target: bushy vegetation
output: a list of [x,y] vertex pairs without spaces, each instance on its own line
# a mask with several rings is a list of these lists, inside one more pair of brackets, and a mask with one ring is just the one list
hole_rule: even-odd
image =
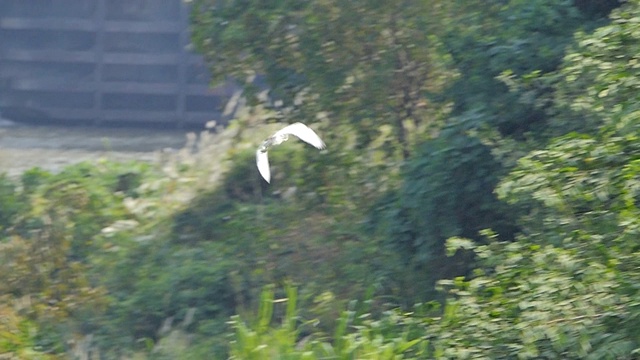
[[[94,358],[99,359],[450,359],[633,359],[640,353],[640,272],[640,1],[406,1],[402,3],[322,1],[260,1],[228,2],[193,0],[193,42],[208,61],[217,80],[232,76],[245,85],[247,104],[228,126],[192,135],[183,151],[162,155],[157,164],[100,162],[70,166],[56,175],[33,168],[17,179],[0,178],[0,355],[20,359]],[[274,180],[267,186],[255,171],[255,146],[283,124],[301,120],[316,128],[329,147],[320,153],[292,140],[270,151]]]

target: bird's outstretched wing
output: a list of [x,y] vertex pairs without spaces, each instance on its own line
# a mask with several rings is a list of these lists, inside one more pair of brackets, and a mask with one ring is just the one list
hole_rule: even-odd
[[319,136],[310,128],[303,124],[298,122],[287,126],[280,130],[274,134],[275,137],[285,135],[293,135],[299,138],[305,142],[319,149],[324,149],[326,146]]
[[265,179],[267,183],[270,183],[270,170],[268,157],[268,153],[265,151],[257,150],[256,155],[256,160],[258,169],[263,178]]

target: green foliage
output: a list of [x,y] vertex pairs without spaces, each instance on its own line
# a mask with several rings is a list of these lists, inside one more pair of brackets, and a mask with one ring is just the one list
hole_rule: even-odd
[[436,358],[488,358],[497,359],[520,358],[555,358],[559,359],[614,358],[628,354],[637,346],[627,337],[616,329],[622,319],[629,315],[629,299],[621,293],[615,269],[582,256],[579,252],[551,246],[533,245],[524,239],[509,243],[492,241],[487,245],[477,246],[474,250],[479,260],[479,266],[473,279],[466,281],[461,278],[439,282],[450,294],[441,319],[428,329],[434,333],[432,342]]
[[[288,281],[304,285],[302,290],[307,299],[328,289],[342,295],[326,308],[317,307],[313,312],[325,317],[321,328],[328,328],[336,319],[331,316],[334,307],[378,284],[389,274],[386,264],[393,254],[377,249],[377,243],[363,240],[355,216],[340,218],[345,213],[329,214],[316,205],[320,196],[327,196],[325,191],[299,193],[310,188],[309,182],[299,175],[305,168],[303,144],[289,142],[274,150],[272,161],[280,174],[269,188],[262,184],[255,168],[255,148],[244,149],[247,132],[231,133],[239,139],[222,159],[233,155],[234,163],[209,191],[205,182],[207,168],[200,168],[200,153],[179,155],[181,160],[168,159],[162,170],[176,178],[150,176],[136,190],[137,197],[126,197],[122,201],[135,218],[115,221],[101,230],[96,239],[107,251],[91,259],[95,273],[101,274],[100,282],[109,292],[110,305],[97,325],[96,342],[112,357],[118,357],[132,351],[170,357],[172,344],[197,358],[209,358],[205,353],[223,354],[227,348],[221,334],[226,328],[225,322],[230,314],[250,308],[259,301],[259,290],[264,284]],[[208,143],[222,141],[230,134],[219,134],[220,139],[204,137],[194,142],[193,147],[208,150]],[[188,326],[181,325],[193,309],[193,314]],[[187,333],[196,337],[196,343],[184,339]]]
[[453,83],[449,91],[455,103],[453,114],[465,130],[489,125],[498,129],[502,135],[522,140],[530,136],[538,136],[549,120],[546,110],[551,104],[545,99],[552,90],[548,84],[543,83],[515,88],[506,84],[502,74],[514,74],[519,77],[533,73],[548,74],[557,70],[562,61],[565,49],[573,39],[573,32],[578,28],[591,26],[575,6],[574,1],[557,1],[551,0],[529,1],[514,0],[505,2],[492,2],[473,4],[462,2],[458,6],[466,10],[459,13],[460,20],[446,27],[447,34],[445,43],[452,55],[454,64],[461,72],[461,77]]
[[640,155],[637,136],[613,137],[602,137],[594,138],[584,135],[571,134],[557,139],[546,149],[533,152],[519,161],[519,167],[506,178],[498,189],[499,194],[509,201],[530,208],[523,221],[528,233],[544,233],[546,242],[559,245],[565,243],[580,246],[584,234],[595,230],[599,235],[598,243],[610,247],[614,242],[625,243],[627,239],[619,239],[620,236],[629,236],[624,229],[628,226],[635,227],[633,218],[637,212],[636,200],[638,193],[636,182],[638,178],[636,161]]
[[[295,288],[289,286],[286,290],[287,298],[275,300],[273,287],[267,287],[263,290],[257,318],[254,324],[248,324],[236,316],[231,320],[234,331],[231,349],[231,359],[263,359],[268,358],[291,359],[396,359],[413,358],[426,354],[426,341],[420,335],[418,324],[409,317],[393,311],[386,312],[381,320],[372,319],[370,313],[358,312],[350,309],[343,312],[330,339],[319,337],[313,334],[303,336],[303,332],[312,329],[314,321],[301,321],[296,308],[297,293]],[[286,309],[282,317],[282,324],[276,327],[270,326],[275,306],[282,302],[286,303]]]
[[222,258],[220,247],[212,245],[195,249],[189,248],[172,248],[171,253],[160,257],[156,249],[148,248],[147,256],[156,258],[155,260],[142,258],[142,265],[135,269],[130,269],[129,275],[135,279],[129,289],[112,287],[110,289],[114,295],[119,294],[114,300],[118,302],[108,310],[113,313],[113,321],[117,321],[119,326],[130,331],[117,334],[122,337],[129,336],[131,340],[144,338],[157,339],[158,330],[168,318],[176,322],[184,320],[189,309],[194,309],[195,314],[188,330],[196,329],[201,319],[227,318],[235,307],[235,295],[229,277],[233,263]]
[[[116,219],[127,216],[127,212],[121,202],[121,197],[116,189],[117,177],[109,178],[110,174],[118,174],[120,169],[110,169],[108,164],[95,165],[81,164],[67,169],[63,172],[49,178],[39,185],[31,180],[37,177],[44,178],[33,171],[22,178],[28,182],[24,189],[32,192],[21,194],[26,210],[14,225],[11,240],[3,255],[7,260],[2,262],[3,272],[9,274],[2,283],[3,290],[18,296],[36,296],[43,307],[36,312],[52,317],[61,316],[65,317],[77,306],[87,301],[98,301],[100,292],[91,281],[90,274],[86,272],[90,254],[100,248],[99,244],[93,242],[93,237],[100,233],[101,229]],[[76,296],[77,301],[62,301]]]
[[[446,93],[454,102],[451,117],[435,139],[424,142],[407,161],[402,176],[403,182],[400,191],[395,189],[382,199],[373,211],[372,221],[394,247],[402,251],[408,263],[418,267],[426,290],[436,279],[464,274],[472,266],[464,255],[449,259],[444,258],[444,241],[450,236],[461,236],[481,241],[478,232],[485,228],[493,228],[505,239],[512,239],[518,228],[516,210],[495,198],[494,190],[499,181],[515,164],[514,160],[536,146],[547,136],[546,127],[550,121],[553,87],[558,81],[555,72],[562,63],[565,49],[573,39],[573,29],[592,26],[571,1],[509,1],[478,4],[460,2],[449,5],[449,16],[460,21],[443,24],[441,32],[443,41],[462,76],[451,83]],[[414,283],[418,279],[410,278],[407,283]]]
[[[627,37],[635,32],[640,14],[640,3],[632,1],[612,13],[613,24],[602,27],[589,36],[581,35],[577,52],[568,55],[563,69],[564,83],[557,95],[559,107],[572,102],[580,116],[599,120],[599,127],[589,126],[585,128],[586,135],[571,134],[555,139],[546,148],[535,151],[520,160],[517,168],[503,181],[498,190],[501,197],[528,210],[522,222],[527,233],[537,235],[546,242],[579,249],[589,256],[603,257],[607,261],[624,258],[636,251],[633,241],[638,211],[637,164],[640,154],[637,129],[640,122],[637,112],[638,94],[622,85],[629,83],[631,87],[640,73],[633,61],[621,55],[640,42]],[[608,95],[599,92],[609,88],[616,89],[616,99],[607,99]],[[585,91],[578,92],[578,85]]]
[[13,308],[2,303],[0,306],[0,354],[3,358],[12,359],[39,360],[51,360],[60,359],[57,356],[47,353],[47,351],[37,344],[37,325],[31,321],[19,315]]
[[[535,263],[536,275],[553,264],[554,257],[570,270],[565,280],[560,273],[544,279],[545,284],[566,280],[566,285],[557,283],[552,287],[555,293],[568,297],[566,301],[556,297],[552,304],[554,311],[567,301],[580,305],[582,314],[569,315],[568,319],[548,321],[542,330],[554,333],[544,338],[536,337],[526,356],[568,357],[571,353],[580,358],[619,358],[632,357],[640,346],[637,336],[637,285],[638,248],[637,243],[640,194],[638,190],[640,149],[638,143],[637,92],[626,88],[624,84],[632,86],[638,74],[636,67],[625,55],[640,39],[627,36],[633,34],[640,16],[640,3],[632,1],[612,13],[613,24],[602,27],[589,36],[581,35],[575,52],[567,55],[564,66],[559,73],[562,80],[555,96],[559,114],[569,114],[559,120],[584,118],[584,134],[569,134],[555,138],[544,148],[533,151],[518,161],[518,166],[502,181],[497,190],[499,196],[523,210],[520,222],[523,232],[523,238],[513,245],[519,266],[517,271],[518,279],[536,278],[531,274],[523,273],[529,267],[521,263],[522,259],[536,257],[525,248],[546,253],[543,263]],[[504,270],[507,259],[500,261],[493,252],[482,256],[497,266],[487,275],[498,274]],[[531,295],[524,293],[519,295],[510,294],[509,298],[520,299]],[[615,91],[615,99],[608,99],[607,88]],[[564,325],[561,331],[554,329],[556,323]],[[576,125],[558,123],[566,129]],[[546,316],[553,312],[548,310],[540,313]],[[505,287],[512,291],[518,287]]]
[[401,202],[406,207],[409,215],[406,221],[414,228],[411,232],[418,234],[408,246],[408,250],[416,255],[418,262],[428,261],[432,255],[439,256],[443,254],[444,239],[454,236],[478,238],[478,232],[487,227],[498,229],[503,236],[510,237],[513,233],[513,223],[507,210],[494,196],[493,191],[502,172],[500,164],[494,161],[488,148],[472,137],[463,137],[456,134],[451,137],[443,136],[425,144],[407,166]]
[[595,129],[603,125],[616,128],[620,131],[630,134],[638,131],[638,120],[640,109],[638,102],[638,76],[640,72],[638,64],[638,55],[639,47],[638,34],[640,27],[637,22],[640,17],[638,1],[629,1],[619,9],[613,12],[611,16],[612,23],[597,29],[591,34],[579,33],[576,38],[575,50],[566,56],[561,74],[563,80],[559,86],[557,98],[557,103],[561,110],[565,120],[554,125],[576,131],[583,132]]
[[15,183],[5,175],[0,175],[0,233],[6,233],[8,228],[9,228],[15,223],[16,217],[19,214],[25,209],[24,203],[21,198],[16,188],[17,187]]
[[132,187],[122,185],[122,176],[126,175],[130,181],[148,171],[148,166],[141,164],[114,164],[103,162],[95,165],[81,164],[69,167],[60,173],[52,175],[36,169],[26,172],[21,178],[22,186],[20,191],[14,189],[15,196],[21,200],[21,212],[11,225],[10,237],[6,240],[1,253],[0,267],[3,275],[0,291],[5,294],[10,294],[28,304],[23,311],[29,321],[34,321],[42,329],[37,339],[38,345],[56,353],[64,351],[66,339],[58,334],[66,332],[76,334],[91,329],[94,318],[102,313],[107,305],[106,290],[92,271],[92,260],[96,252],[103,248],[97,237],[103,228],[115,221],[131,216],[121,201],[125,193],[132,195]]
[[28,170],[27,170],[21,175],[20,180],[24,193],[30,194],[37,190],[39,186],[45,182],[53,176],[52,174],[42,169],[38,168],[33,168]]
[[270,329],[274,308],[274,290],[268,287],[262,292],[259,309],[255,325],[250,327],[237,316],[233,317],[231,323],[235,333],[235,339],[231,344],[231,359],[253,359],[276,358],[304,358],[303,354],[296,356],[289,354],[295,351],[298,334],[296,327],[296,317],[297,293],[294,287],[287,287],[287,298],[278,300],[278,302],[286,302],[286,308],[281,327],[274,329]]
[[382,199],[371,214],[370,223],[375,232],[385,238],[384,243],[401,254],[406,269],[401,277],[406,281],[402,293],[408,304],[434,296],[433,286],[436,280],[465,274],[473,266],[468,255],[461,254],[452,259],[445,256],[444,245],[447,237],[460,236],[482,241],[479,231],[487,227],[495,229],[506,239],[512,239],[517,229],[513,210],[498,200],[493,192],[503,172],[501,164],[494,160],[489,148],[473,137],[462,136],[447,129],[440,137],[422,145],[406,165],[403,174],[404,181],[401,190]]
[[[390,129],[391,135],[385,143],[385,152],[390,162],[408,156],[414,145],[429,136],[445,111],[447,106],[431,100],[455,74],[449,65],[449,58],[434,32],[438,27],[438,16],[445,11],[437,3],[420,1],[389,4],[377,1],[350,3],[338,1],[316,1],[303,3],[292,1],[252,1],[241,3],[198,0],[192,3],[193,42],[207,60],[215,79],[221,81],[232,75],[241,81],[248,77],[249,89],[256,74],[263,76],[274,100],[282,100],[278,113],[289,122],[295,119],[317,119],[336,127],[340,125],[357,127],[356,140],[358,148],[367,147],[377,138],[382,125]],[[342,137],[338,131],[333,136]]]
[[[162,154],[159,165],[102,162],[72,166],[55,175],[32,169],[17,180],[0,177],[0,293],[0,351],[21,358],[83,357],[176,359],[244,358],[337,359],[466,358],[635,358],[640,350],[638,248],[640,173],[638,70],[640,1],[628,1],[612,13],[610,24],[599,17],[615,6],[612,1],[409,1],[404,3],[319,1],[261,1],[229,2],[194,0],[192,14],[194,43],[204,54],[218,80],[231,76],[244,83],[249,103],[227,127],[188,136],[188,146],[174,154]],[[328,150],[310,152],[307,145],[292,140],[270,152],[274,181],[268,187],[255,171],[255,145],[282,125],[295,120],[309,122],[328,144]],[[442,301],[442,307],[414,304],[435,298]],[[262,81],[271,89],[268,97],[259,94]],[[282,293],[271,284],[289,284]],[[433,285],[439,279],[440,293],[435,295]]]

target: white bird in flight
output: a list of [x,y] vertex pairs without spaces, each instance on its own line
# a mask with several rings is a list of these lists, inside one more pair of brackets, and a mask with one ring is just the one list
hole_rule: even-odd
[[289,135],[293,135],[307,143],[319,149],[324,149],[326,146],[319,136],[310,128],[303,124],[298,122],[287,126],[277,132],[268,138],[261,144],[256,153],[256,160],[258,169],[263,178],[270,184],[270,170],[267,151],[271,146],[280,144],[288,140]]

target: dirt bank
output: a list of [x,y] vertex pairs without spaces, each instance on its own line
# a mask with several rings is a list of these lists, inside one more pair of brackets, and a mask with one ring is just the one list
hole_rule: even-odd
[[167,148],[180,149],[184,144],[187,130],[171,130],[128,128],[85,127],[9,125],[0,128],[0,171],[15,176],[27,169],[37,166],[52,171],[57,171],[66,165],[83,161],[104,158],[121,161],[135,159],[147,161],[155,161],[157,151]]

